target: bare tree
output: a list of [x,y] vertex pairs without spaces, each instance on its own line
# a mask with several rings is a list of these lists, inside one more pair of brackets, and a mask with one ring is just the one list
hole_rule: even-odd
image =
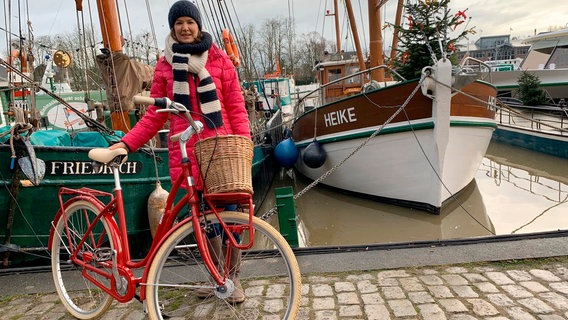
[[244,26],[240,35],[238,39],[239,52],[241,61],[240,75],[240,79],[246,81],[251,81],[258,77],[255,62],[258,58],[258,52],[254,50],[255,44],[255,29],[254,25],[249,25]]
[[129,47],[129,51],[132,55],[131,57],[149,65],[155,65],[157,61],[158,57],[160,53],[160,49],[155,47],[155,40],[151,33],[147,32],[143,32],[135,36],[133,40],[126,43],[125,46]]
[[278,64],[282,65],[281,60],[283,57],[283,50],[286,33],[286,23],[285,19],[267,19],[262,25],[262,27],[259,33],[258,46],[258,50],[261,55],[260,63],[265,74],[274,72],[276,69],[276,62],[278,58]]
[[295,56],[297,61],[297,66],[294,72],[297,83],[310,83],[315,81],[315,73],[313,70],[314,65],[321,57],[326,47],[326,41],[318,32],[311,32],[307,34],[303,34],[298,41],[297,48],[295,52]]

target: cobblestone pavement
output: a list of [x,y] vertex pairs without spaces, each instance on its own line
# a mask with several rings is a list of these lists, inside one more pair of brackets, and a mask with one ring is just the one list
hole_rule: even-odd
[[[485,263],[487,262],[439,266],[417,267],[370,271],[303,274],[302,304],[299,319],[420,319],[435,320],[440,319],[463,320],[484,319],[488,320],[525,319],[555,320],[568,319],[568,257],[558,257]],[[7,296],[0,298],[0,319],[70,319],[54,293]],[[126,319],[131,320],[146,319],[141,302],[134,301],[126,304],[114,304],[102,319]]]

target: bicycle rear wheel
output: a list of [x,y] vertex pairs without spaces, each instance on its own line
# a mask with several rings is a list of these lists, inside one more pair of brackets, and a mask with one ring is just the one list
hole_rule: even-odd
[[[301,275],[294,253],[279,232],[266,222],[254,217],[253,226],[255,234],[254,245],[251,249],[242,251],[240,274],[240,279],[246,298],[242,304],[232,304],[227,301],[225,295],[212,289],[210,297],[205,299],[199,298],[196,292],[205,285],[214,286],[213,282],[196,246],[193,225],[189,223],[185,224],[168,237],[158,251],[150,266],[147,279],[146,294],[148,313],[151,319],[177,318],[184,319],[295,319],[299,309],[301,294]],[[221,219],[228,224],[248,224],[248,215],[238,212],[221,212]],[[207,217],[214,224],[219,220],[212,214]],[[243,235],[242,243],[246,243],[248,235]]]
[[[84,261],[89,254],[93,258],[96,250],[110,252],[114,249],[113,239],[109,235],[109,227],[105,219],[100,219],[90,233],[86,234],[88,227],[99,213],[98,207],[87,201],[79,200],[66,207],[65,212],[56,223],[51,245],[52,274],[57,292],[62,303],[73,316],[79,319],[93,319],[98,317],[108,310],[113,300],[109,295],[83,276],[83,268],[73,263],[70,259],[71,251],[77,247],[83,237],[86,239],[79,251]],[[99,275],[89,272],[91,276],[96,278],[103,283],[109,282]],[[89,260],[100,269],[103,266],[93,259]]]

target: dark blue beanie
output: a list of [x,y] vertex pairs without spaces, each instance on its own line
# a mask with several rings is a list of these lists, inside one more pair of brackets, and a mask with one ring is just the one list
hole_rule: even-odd
[[170,29],[172,29],[174,25],[176,20],[180,17],[186,16],[194,19],[198,25],[200,31],[202,30],[202,26],[200,13],[198,9],[191,1],[181,0],[174,3],[171,7],[169,11],[168,18]]

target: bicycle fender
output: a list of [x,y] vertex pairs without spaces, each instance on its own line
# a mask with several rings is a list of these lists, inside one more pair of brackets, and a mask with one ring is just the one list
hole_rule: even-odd
[[79,195],[73,197],[65,202],[62,208],[60,207],[51,223],[50,230],[49,240],[48,245],[48,250],[51,251],[51,244],[54,236],[55,228],[55,224],[59,221],[60,217],[64,214],[64,209],[73,203],[82,200],[93,202],[101,212],[104,208],[104,204],[100,200],[95,197],[91,197]]

